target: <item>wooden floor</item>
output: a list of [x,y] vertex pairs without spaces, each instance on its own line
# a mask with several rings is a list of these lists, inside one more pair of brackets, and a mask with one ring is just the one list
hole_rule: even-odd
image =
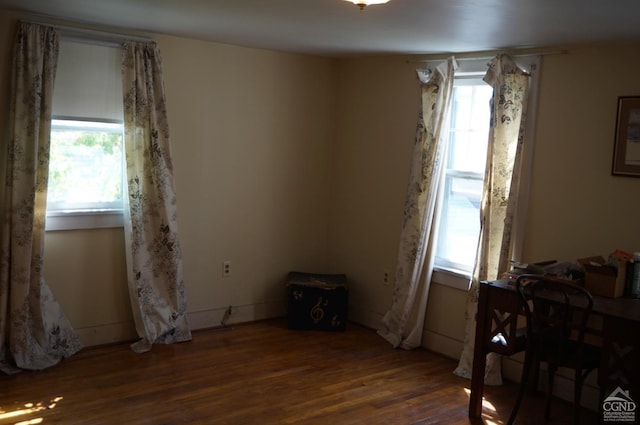
[[[451,374],[457,362],[425,350],[406,351],[394,349],[371,330],[349,323],[346,332],[338,333],[288,330],[283,319],[234,326],[231,330],[196,331],[192,342],[167,346],[157,345],[147,354],[135,354],[124,344],[86,349],[52,369],[0,377],[0,424],[154,424],[321,424],[332,425],[355,424],[503,424],[509,414],[516,388],[514,384],[487,388],[483,419],[470,422],[467,415],[469,381]],[[542,424],[542,398],[525,398],[517,424]],[[554,403],[551,424],[568,424],[571,418],[569,405],[559,401]],[[582,423],[597,423],[592,414]]]

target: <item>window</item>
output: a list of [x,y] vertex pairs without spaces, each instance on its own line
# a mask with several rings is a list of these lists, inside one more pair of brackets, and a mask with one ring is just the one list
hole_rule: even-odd
[[121,51],[119,47],[91,44],[63,39],[61,42],[53,100],[53,110],[47,202],[47,230],[56,230],[122,226],[123,197],[124,191],[123,112],[121,73],[120,69]]
[[435,266],[441,269],[449,270],[466,275],[471,275],[475,259],[480,228],[480,208],[486,159],[490,116],[490,99],[492,95],[492,88],[481,80],[481,76],[472,74],[457,75],[454,84],[452,103],[448,119],[447,146],[447,153],[440,200],[439,220],[436,239]]
[[122,123],[63,120],[55,119],[52,122],[47,212],[51,213],[105,211],[122,211],[123,129]]

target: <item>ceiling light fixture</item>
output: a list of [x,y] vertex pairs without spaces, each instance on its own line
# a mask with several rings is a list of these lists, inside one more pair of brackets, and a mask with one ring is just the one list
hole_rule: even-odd
[[391,0],[344,0],[350,2],[356,5],[361,9],[359,10],[363,10],[366,6],[376,4],[382,4],[386,3]]

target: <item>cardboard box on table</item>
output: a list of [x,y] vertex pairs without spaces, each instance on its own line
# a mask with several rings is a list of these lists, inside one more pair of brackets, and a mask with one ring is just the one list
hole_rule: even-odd
[[585,268],[585,288],[593,295],[615,298],[621,297],[624,293],[626,274],[626,261],[619,261],[617,267],[605,265],[606,261],[603,257],[599,256],[585,258],[577,260]]

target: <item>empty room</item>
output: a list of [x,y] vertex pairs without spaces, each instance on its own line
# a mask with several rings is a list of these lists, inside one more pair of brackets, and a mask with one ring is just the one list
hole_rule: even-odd
[[[634,1],[598,2],[424,0],[186,0],[178,2],[146,0],[0,0],[0,241],[0,424],[496,424],[634,423],[638,421],[640,328],[640,28],[640,4]],[[557,316],[542,326],[541,311]],[[550,291],[563,290],[564,305]]]

